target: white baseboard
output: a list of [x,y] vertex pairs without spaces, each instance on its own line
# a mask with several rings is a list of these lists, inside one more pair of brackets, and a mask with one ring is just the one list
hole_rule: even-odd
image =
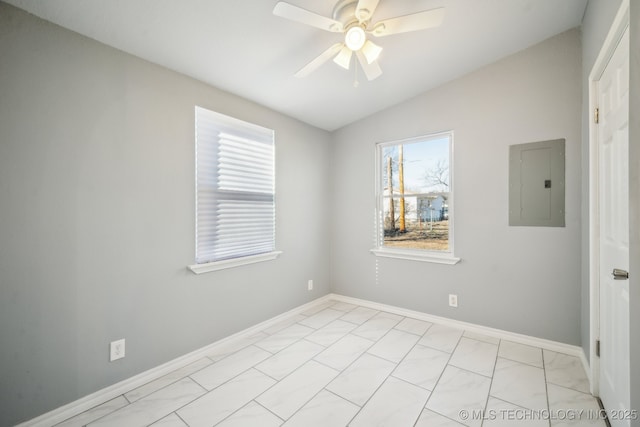
[[17,427],[50,427],[126,393],[134,389],[174,371],[184,367],[214,352],[217,348],[254,334],[270,327],[285,319],[306,311],[313,307],[331,299],[330,294],[317,299],[234,334],[192,352],[105,388],[18,425]]
[[585,370],[589,368],[582,348],[577,346],[511,332],[447,318],[428,314],[380,303],[334,294],[329,294],[329,298],[335,300],[358,305],[378,310],[413,318],[456,328],[514,342],[574,356],[581,358],[583,365],[586,363]]
[[579,357],[581,361],[584,370],[587,376],[588,381],[590,386],[589,388],[592,392],[593,391],[592,386],[592,376],[591,367],[583,348],[580,348],[580,353]]
[[182,368],[214,352],[218,348],[266,329],[288,318],[306,311],[327,301],[332,300],[349,303],[387,312],[482,334],[493,337],[579,357],[590,380],[590,369],[584,352],[581,347],[515,333],[503,330],[482,326],[375,302],[334,294],[329,294],[300,306],[199,349],[154,368],[117,383],[18,425],[18,427],[50,427],[115,398],[178,369]]

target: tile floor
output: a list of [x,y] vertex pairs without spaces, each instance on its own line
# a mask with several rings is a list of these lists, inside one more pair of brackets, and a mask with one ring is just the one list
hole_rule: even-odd
[[216,351],[193,363],[66,421],[58,426],[192,426],[248,427],[417,426],[523,426],[606,425],[598,416],[598,403],[588,392],[588,382],[579,359],[575,357],[346,303],[329,301]]

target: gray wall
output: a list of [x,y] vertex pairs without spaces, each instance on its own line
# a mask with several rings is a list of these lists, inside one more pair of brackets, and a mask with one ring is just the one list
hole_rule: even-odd
[[581,209],[582,215],[582,228],[581,277],[582,291],[581,342],[587,358],[590,358],[590,296],[589,273],[589,144],[589,125],[592,115],[589,110],[589,76],[616,14],[621,4],[621,0],[589,0],[583,20],[582,29],[582,91],[583,95],[582,134],[582,191],[583,197]]
[[[571,30],[413,99],[335,132],[333,199],[334,217],[332,247],[333,286],[334,292],[571,344],[580,344],[581,132],[581,62],[580,31]],[[455,251],[463,262],[453,266],[374,257],[369,251],[374,246],[374,143],[422,135],[444,130],[454,130]],[[508,227],[508,145],[566,137],[566,228]],[[447,297],[449,293],[459,294],[459,309],[448,308]]]
[[[100,44],[0,3],[0,397],[0,425],[10,425],[33,417],[194,350],[329,292],[328,190],[327,171],[330,166],[330,135],[237,97]],[[185,268],[194,261],[194,104],[275,129],[277,141],[277,247],[285,252],[278,260],[197,276]],[[127,339],[127,358],[108,363],[108,342],[121,338]],[[307,279],[315,279],[315,291],[307,292]]]

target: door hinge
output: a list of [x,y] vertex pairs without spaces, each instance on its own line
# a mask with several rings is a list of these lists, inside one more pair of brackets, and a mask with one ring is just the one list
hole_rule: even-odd
[[595,108],[594,113],[594,122],[595,124],[599,124],[599,108]]
[[600,357],[600,341],[598,338],[595,342],[595,355],[598,357]]

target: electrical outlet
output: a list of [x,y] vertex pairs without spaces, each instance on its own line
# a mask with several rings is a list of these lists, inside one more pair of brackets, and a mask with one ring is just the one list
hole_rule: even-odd
[[308,280],[308,289],[309,291],[313,290],[313,280],[309,279],[311,280]]
[[125,339],[119,339],[121,340],[114,341],[110,343],[110,362],[120,359],[125,357]]
[[449,294],[449,306],[457,308],[458,306],[458,296],[455,294]]

